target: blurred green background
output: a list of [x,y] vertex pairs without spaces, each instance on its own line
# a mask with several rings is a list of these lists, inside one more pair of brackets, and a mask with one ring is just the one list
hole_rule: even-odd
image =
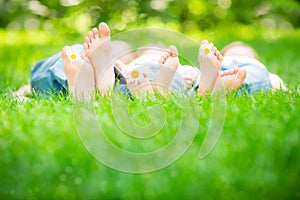
[[121,0],[117,1],[103,0],[38,0],[0,0],[0,27],[10,30],[17,30],[24,29],[27,31],[33,31],[41,29],[51,32],[58,29],[67,30],[67,34],[77,33],[81,33],[85,34],[91,27],[96,25],[100,21],[105,21],[109,23],[114,31],[122,31],[129,28],[150,25],[160,25],[177,30],[184,33],[196,30],[204,30],[211,29],[219,25],[238,23],[271,29],[292,30],[300,26],[300,0],[198,0]]
[[[286,83],[297,84],[298,77],[293,74],[300,62],[297,58],[298,40],[300,33],[300,0],[207,0],[128,0],[113,1],[109,0],[54,0],[50,1],[44,0],[0,0],[0,43],[4,49],[3,56],[7,58],[3,61],[1,69],[2,74],[9,73],[4,69],[8,66],[15,66],[11,62],[9,50],[15,51],[16,47],[22,52],[18,58],[19,65],[15,72],[16,74],[21,67],[20,74],[27,70],[27,76],[20,75],[17,82],[16,76],[11,76],[11,81],[7,75],[1,81],[3,86],[8,87],[14,90],[28,82],[31,67],[39,60],[61,51],[63,46],[82,42],[88,31],[102,21],[108,22],[113,36],[135,28],[150,27],[160,27],[177,31],[194,40],[197,44],[203,39],[212,40],[219,49],[233,40],[241,40],[253,46],[262,61],[271,72],[279,74]],[[41,51],[44,47],[45,51]]]
[[[300,106],[299,57],[300,35],[300,2],[295,0],[177,0],[110,1],[106,0],[43,0],[39,1],[17,0],[0,0],[0,173],[0,199],[177,199],[252,199],[300,199],[299,185],[300,181],[300,127],[299,118]],[[204,137],[211,111],[211,99],[200,99],[201,116],[199,120],[200,127],[192,147],[177,161],[171,166],[156,172],[144,174],[127,174],[111,169],[94,159],[84,148],[77,134],[74,121],[72,101],[62,99],[36,99],[20,102],[10,96],[10,92],[29,82],[31,68],[37,61],[60,51],[63,46],[81,42],[89,29],[95,26],[101,21],[106,21],[112,29],[112,34],[122,33],[126,30],[152,26],[166,28],[181,32],[198,42],[205,38],[213,41],[219,48],[234,40],[242,40],[253,46],[270,71],[279,75],[288,84],[289,92],[271,92],[236,98],[232,95],[227,96],[226,122],[220,140],[210,155],[204,160],[199,160],[197,156]],[[101,116],[111,116],[110,100],[98,101]],[[173,114],[174,123],[169,125],[179,124],[172,100],[161,103]],[[132,101],[133,109],[139,110],[139,101]],[[107,125],[113,125],[113,120],[107,120]]]

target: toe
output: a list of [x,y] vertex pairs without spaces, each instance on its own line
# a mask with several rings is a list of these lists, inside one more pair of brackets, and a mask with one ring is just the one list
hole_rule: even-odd
[[190,85],[195,81],[194,77],[187,75],[183,77],[185,78],[184,79],[187,84]]
[[223,57],[222,59],[222,56],[218,50],[215,52],[215,54],[216,56],[219,61],[222,61]]
[[85,52],[88,52],[89,48],[88,44],[87,43],[83,43],[83,47]]
[[159,60],[159,64],[164,64],[166,60],[163,55]]
[[217,53],[217,49],[214,45],[212,48],[212,50],[216,56]]
[[226,70],[225,72],[224,70],[224,76],[226,76],[232,73],[231,72],[230,70]]
[[62,50],[61,56],[62,54],[62,58],[64,61],[68,61],[67,56],[67,51],[68,51],[72,48],[69,46],[64,46]]
[[168,58],[168,54],[166,53],[162,55],[159,60],[159,64],[164,64],[165,63],[167,58]]
[[109,37],[110,35],[110,29],[108,25],[106,23],[102,22],[99,24],[99,29],[101,38],[105,37]]
[[230,69],[228,74],[230,75],[234,75],[237,71],[236,72],[236,68],[232,69]]
[[236,66],[233,70],[233,73],[237,73],[239,70],[238,66],[237,68]]
[[88,36],[91,42],[93,40],[94,38],[95,40],[94,35],[92,31],[89,31],[88,34]]
[[220,53],[218,49],[216,47],[215,50],[215,55],[218,59],[220,57]]
[[244,69],[242,69],[240,68],[236,76],[242,83],[245,79],[247,75],[247,71]]
[[223,71],[221,71],[220,73],[219,71],[219,76],[222,77],[225,75]]
[[191,88],[192,84],[193,84],[192,80],[185,80],[186,86],[187,88]]
[[121,60],[117,60],[115,63],[116,67],[118,67],[119,70],[124,73],[126,68],[126,66]]
[[224,76],[226,76],[230,74],[231,74],[231,70],[225,70],[227,71],[223,71]]
[[223,61],[223,57],[221,53],[218,51],[219,53],[218,59],[221,63]]
[[209,43],[208,40],[202,40],[201,43],[201,45],[207,45]]
[[91,41],[89,37],[87,35],[84,40],[84,42],[88,44],[92,42]]
[[94,38],[98,38],[99,37],[99,33],[97,28],[93,28],[92,31],[94,35]]
[[170,56],[175,57],[179,56],[178,55],[178,49],[173,45],[172,45],[169,47],[170,53],[169,52]]

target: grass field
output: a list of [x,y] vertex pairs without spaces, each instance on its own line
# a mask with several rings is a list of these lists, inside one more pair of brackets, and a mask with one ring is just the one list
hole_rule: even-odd
[[[248,36],[241,30],[228,30],[224,32],[210,34],[200,33],[191,34],[191,38],[206,37],[221,47],[231,40],[239,39],[253,45],[270,71],[280,75],[289,88],[288,92],[279,91],[275,92],[259,93],[252,96],[239,96],[235,98],[233,94],[226,96],[226,115],[221,137],[212,152],[202,160],[197,157],[212,115],[212,98],[197,98],[197,108],[199,112],[197,134],[191,147],[174,163],[157,171],[139,174],[124,173],[106,166],[94,158],[85,148],[77,132],[78,124],[72,101],[68,98],[55,97],[48,99],[33,98],[28,101],[19,102],[11,96],[11,92],[29,81],[31,67],[36,61],[60,51],[63,45],[82,41],[76,37],[53,36],[42,32],[26,33],[13,33],[5,31],[0,32],[0,172],[0,199],[300,199],[299,187],[300,183],[300,83],[298,74],[300,65],[299,53],[300,41],[300,29],[287,33],[274,32],[270,37],[263,37],[264,31],[258,32],[254,29],[246,30]],[[148,106],[160,104],[167,116],[165,126],[161,132],[167,135],[150,142],[143,141],[143,145],[137,144],[117,134],[122,134],[114,126],[112,100],[99,98],[93,103],[97,114],[103,125],[103,131],[113,136],[112,140],[116,145],[129,151],[148,152],[169,142],[183,119],[180,104],[175,99],[161,99],[141,101],[128,101],[128,111],[136,123],[141,125],[149,123]]]

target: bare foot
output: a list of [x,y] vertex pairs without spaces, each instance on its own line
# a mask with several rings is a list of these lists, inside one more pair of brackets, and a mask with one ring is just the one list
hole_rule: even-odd
[[144,96],[147,94],[153,95],[154,93],[151,83],[151,82],[148,77],[151,72],[150,72],[148,68],[142,65],[141,66],[137,66],[130,69],[125,70],[125,77],[129,91],[136,96]]
[[174,76],[179,65],[178,51],[176,47],[174,46],[170,46],[167,52],[161,56],[160,60],[159,61],[160,69],[159,71],[152,82],[155,89],[159,92],[164,95],[166,93],[166,89],[168,90],[172,82],[172,80]]
[[64,64],[64,70],[67,77],[69,90],[72,96],[79,100],[90,100],[93,98],[94,94],[94,90],[95,86],[94,81],[94,74],[92,66],[87,62],[83,58],[81,52],[68,46],[65,46],[62,50],[62,57]]
[[18,91],[13,92],[12,96],[13,95],[15,97],[24,97],[28,96],[32,94],[31,87],[31,85],[24,85],[17,90]]
[[123,61],[122,61],[118,59],[118,60],[115,61],[114,65],[124,74],[126,70],[126,66]]
[[187,65],[182,65],[184,66],[180,66],[177,70],[178,73],[183,77],[186,90],[187,89],[191,89],[194,85],[199,77],[200,73],[199,69],[196,69],[198,68]]
[[[83,46],[86,53],[86,55],[89,59],[94,69],[95,73],[95,81],[102,95],[106,94],[108,90],[112,88],[115,80],[113,67],[111,62],[112,60],[111,44],[110,35],[110,30],[107,24],[103,22],[101,22],[98,29],[93,27],[92,31],[88,32],[88,36],[85,38]],[[98,36],[100,32],[100,37]]]
[[198,94],[204,95],[211,91],[214,87],[216,83],[217,77],[218,77],[220,68],[223,58],[219,51],[217,49],[213,44],[214,43],[210,43],[206,40],[203,40],[200,45],[198,56],[198,59],[200,66],[201,77],[198,90]]
[[240,68],[236,68],[228,70],[221,72],[220,73],[221,79],[225,88],[226,92],[234,91],[235,90],[240,88],[242,84],[246,77],[247,73],[248,72],[244,69]]

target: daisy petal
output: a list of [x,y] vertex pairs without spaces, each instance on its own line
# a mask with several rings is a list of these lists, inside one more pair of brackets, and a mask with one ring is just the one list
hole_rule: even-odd
[[66,52],[67,57],[72,64],[75,63],[80,62],[82,60],[81,53],[79,50],[75,49],[70,49],[70,50]]
[[212,57],[214,53],[213,52],[213,44],[211,43],[208,44],[200,45],[199,51],[199,55],[207,59]]

